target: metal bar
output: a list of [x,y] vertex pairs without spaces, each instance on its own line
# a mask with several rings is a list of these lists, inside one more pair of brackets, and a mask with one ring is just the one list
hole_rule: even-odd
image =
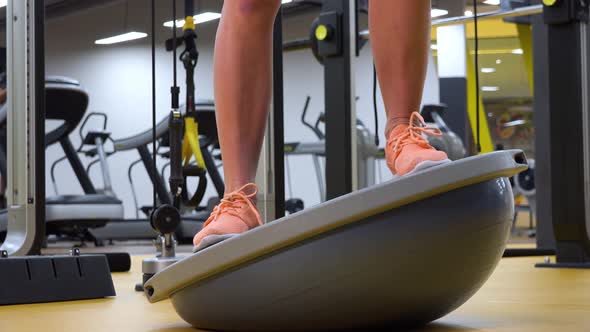
[[[543,5],[532,5],[514,9],[509,11],[501,10],[478,14],[477,16],[478,20],[492,19],[516,17],[541,14],[543,13]],[[446,26],[450,25],[463,24],[471,22],[474,20],[474,16],[457,16],[459,17],[454,17],[436,20],[432,21],[432,27]],[[283,51],[287,52],[300,50],[310,48],[312,44],[310,39],[307,38],[303,39],[299,39],[285,42],[283,45]],[[369,30],[364,30],[358,33],[360,39],[369,40],[370,38],[370,34]]]
[[11,255],[39,254],[45,235],[45,126],[44,122],[45,112],[45,99],[44,78],[45,74],[44,57],[44,0],[10,0],[7,4],[7,29],[8,108],[8,177],[7,196],[9,206],[7,232],[6,238],[0,249],[6,251]]
[[153,168],[153,157],[146,146],[142,146],[137,149],[148,174],[152,182],[152,183],[156,184],[157,194],[159,200],[161,204],[167,204],[171,205],[172,201],[170,196],[166,188],[166,185],[164,181],[157,170]]
[[3,129],[0,129],[0,173],[3,177],[7,178],[7,162],[8,164],[7,155],[7,132],[5,128],[1,128]]
[[185,0],[185,4],[184,2],[185,8],[185,17],[196,15],[195,14],[194,0]]
[[33,133],[32,146],[29,150],[35,155],[32,161],[34,164],[34,173],[30,180],[34,186],[32,200],[29,199],[28,204],[33,205],[35,210],[34,217],[37,227],[35,235],[34,243],[29,250],[28,254],[40,254],[42,245],[45,240],[45,223],[46,215],[45,206],[46,202],[45,169],[46,165],[45,158],[45,119],[46,115],[45,76],[45,0],[34,0],[34,7],[31,11],[32,17],[29,18],[32,22],[34,32],[32,38],[33,42],[32,55],[34,66],[33,82],[35,87],[33,91],[34,95],[33,123],[29,124],[29,130]]
[[293,51],[302,50],[310,48],[312,44],[310,39],[299,39],[295,40],[289,41],[283,44],[283,51],[288,52]]
[[283,74],[283,53],[282,49],[283,41],[282,34],[283,18],[282,9],[280,9],[275,20],[273,38],[273,117],[272,115],[274,140],[273,145],[274,167],[275,209],[275,218],[282,218],[285,214],[285,182],[284,159],[284,107]]
[[96,137],[95,142],[95,146],[96,146],[100,164],[101,166],[101,171],[103,179],[103,191],[109,195],[113,194],[112,179],[111,181],[109,166],[107,160],[107,156],[104,150],[104,143],[101,137]]
[[581,76],[581,90],[583,125],[583,154],[584,176],[584,192],[585,222],[585,226],[586,232],[585,236],[587,253],[590,257],[590,170],[590,102],[589,98],[590,88],[590,66],[589,62],[590,48],[590,27],[587,22],[580,24],[580,42],[581,54],[580,56],[581,68],[580,72]]
[[[534,15],[543,13],[543,5],[533,5],[517,8],[509,11],[501,10],[483,13],[477,15],[478,20],[492,19],[516,17]],[[432,21],[432,27],[446,26],[451,25],[470,23],[474,20],[474,16],[459,16],[457,17],[445,18]],[[370,35],[369,30],[364,30],[359,33],[359,36],[363,39],[368,40]]]
[[255,180],[259,190],[257,200],[257,204],[263,223],[271,222],[285,214],[284,158],[284,126],[283,122],[284,110],[283,84],[282,19],[282,8],[277,14],[273,28],[273,40],[272,49],[273,83],[272,102],[269,106],[269,115],[265,131],[265,136],[261,151]]
[[223,180],[220,174],[213,158],[210,151],[206,148],[202,148],[202,153],[205,164],[210,177],[217,192],[219,197],[223,199],[225,188]]
[[[477,15],[478,20],[492,19],[505,18],[526,16],[539,14],[543,14],[543,5],[534,5],[528,6],[521,7],[506,11],[507,10],[501,10],[489,12],[482,13]],[[440,26],[460,24],[469,23],[473,21],[474,17],[472,16],[462,16],[458,17],[448,18],[436,20],[432,21],[432,26]]]
[[356,134],[356,126],[354,70],[354,60],[356,51],[355,22],[356,1],[340,0],[325,1],[321,12],[326,14],[339,13],[341,21],[342,52],[338,55],[326,57],[324,63],[324,79],[326,126],[326,164],[325,168],[326,190],[326,199],[329,200],[349,193],[357,189]]
[[315,154],[311,156],[314,164],[315,171],[318,184],[318,188],[320,196],[320,201],[325,203],[326,199],[325,182],[323,178],[324,173],[320,164],[319,159],[319,155]]
[[64,151],[65,155],[69,162],[85,194],[96,194],[97,192],[88,175],[78,155],[76,150],[67,136],[59,141]]
[[536,244],[539,249],[555,249],[556,245],[553,227],[552,194],[553,190],[551,180],[552,159],[550,147],[556,133],[551,133],[551,120],[549,104],[550,97],[549,82],[549,37],[548,28],[541,17],[536,17],[532,20],[533,28],[533,48],[534,64],[533,68],[534,86],[533,94],[534,124],[537,133],[544,133],[540,135],[535,135],[535,182],[537,203],[535,212],[537,220]]

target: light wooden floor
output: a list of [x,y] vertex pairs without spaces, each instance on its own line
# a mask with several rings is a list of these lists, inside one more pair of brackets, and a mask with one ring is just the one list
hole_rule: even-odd
[[[447,331],[466,331],[577,332],[590,331],[590,270],[558,270],[536,269],[532,265],[541,258],[512,258],[503,260],[491,279],[470,301],[453,313],[421,330],[430,332]],[[117,332],[154,331],[171,332],[194,331],[177,316],[169,302],[164,302],[152,305],[147,302],[141,293],[134,292],[133,288],[135,283],[140,280],[141,256],[134,256],[133,261],[133,272],[113,274],[118,297],[110,299],[46,304],[0,307],[0,331],[65,331],[100,331]]]

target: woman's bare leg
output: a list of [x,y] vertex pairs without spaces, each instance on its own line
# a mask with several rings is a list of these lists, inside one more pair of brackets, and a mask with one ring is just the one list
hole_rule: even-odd
[[272,41],[274,20],[280,5],[280,0],[225,0],[215,46],[214,75],[215,101],[218,131],[223,159],[226,195],[210,216],[201,232],[196,235],[193,241],[197,248],[207,246],[221,239],[228,234],[242,233],[261,224],[260,216],[253,203],[258,188],[253,184],[257,168],[271,98]]
[[388,139],[387,157],[388,165],[394,174],[403,175],[415,169],[417,165],[425,161],[439,161],[447,159],[445,154],[434,150],[417,136],[406,138],[408,130],[413,130],[409,123],[413,112],[419,111],[427,67],[427,59],[430,36],[430,16],[431,4],[430,0],[371,0],[370,5],[369,21],[371,40],[371,45],[373,50],[376,68],[384,101],[387,118],[386,130],[385,134]]
[[214,69],[215,99],[220,142],[223,158],[226,192],[233,192],[248,183],[253,182],[256,171],[267,119],[271,94],[272,40],[273,24],[280,4],[280,0],[225,0],[224,7],[215,45],[215,60]]

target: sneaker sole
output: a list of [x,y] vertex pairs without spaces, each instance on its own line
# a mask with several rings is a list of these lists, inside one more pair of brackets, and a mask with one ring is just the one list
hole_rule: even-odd
[[430,168],[446,164],[451,162],[451,160],[449,159],[446,159],[438,161],[433,161],[427,160],[420,163],[416,165],[416,166],[413,170],[408,173],[404,175],[393,175],[393,180],[396,180],[400,178],[410,176]]
[[236,236],[240,234],[225,234],[223,235],[210,235],[204,238],[198,245],[193,248],[193,252],[195,253],[197,252],[205,249],[221,242],[228,239]]

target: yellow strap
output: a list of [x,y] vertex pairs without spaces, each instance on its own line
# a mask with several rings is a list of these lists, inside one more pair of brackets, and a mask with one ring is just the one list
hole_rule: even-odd
[[194,118],[190,117],[185,117],[185,134],[183,144],[183,160],[185,166],[189,164],[193,156],[194,156],[198,166],[203,169],[206,169],[205,163],[203,157],[199,141],[198,125]]
[[187,16],[185,20],[185,23],[183,27],[183,30],[195,30],[195,27],[194,18],[190,16]]

